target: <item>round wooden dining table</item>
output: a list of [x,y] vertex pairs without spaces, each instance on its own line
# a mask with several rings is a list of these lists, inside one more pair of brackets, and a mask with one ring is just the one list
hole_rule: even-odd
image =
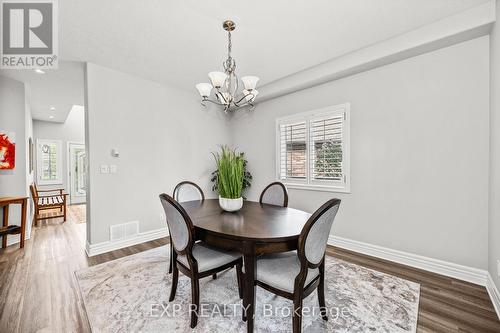
[[261,254],[291,251],[298,249],[298,239],[303,228],[311,214],[296,209],[248,201],[244,201],[242,209],[236,212],[226,212],[221,209],[217,199],[207,199],[202,201],[190,201],[181,203],[192,220],[195,228],[196,238],[221,249],[236,251],[242,253],[244,260],[243,289],[243,304],[246,314],[247,332],[253,332],[254,324],[255,294],[256,264],[256,257]]

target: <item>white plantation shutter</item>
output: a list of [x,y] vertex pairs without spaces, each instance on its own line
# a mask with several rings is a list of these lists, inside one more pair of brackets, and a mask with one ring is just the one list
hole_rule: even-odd
[[342,181],[343,177],[342,166],[343,152],[342,135],[343,131],[344,113],[341,113],[324,118],[314,119],[310,120],[310,167],[312,180],[335,181]]
[[307,154],[306,143],[307,133],[306,122],[300,122],[288,124],[280,125],[280,148],[279,146],[280,154],[280,179],[306,179],[307,173]]
[[37,183],[40,185],[45,185],[62,184],[62,142],[58,140],[49,140],[37,139]]
[[292,187],[349,192],[349,103],[318,110],[307,112],[277,120],[277,174],[279,180]]

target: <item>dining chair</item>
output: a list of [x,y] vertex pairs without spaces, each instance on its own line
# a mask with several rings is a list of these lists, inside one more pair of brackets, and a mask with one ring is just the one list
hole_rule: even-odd
[[204,194],[201,188],[196,183],[189,181],[182,181],[175,186],[173,194],[174,199],[178,202],[183,202],[197,200],[204,200],[205,198]]
[[298,250],[277,254],[264,255],[257,258],[257,270],[255,284],[277,295],[293,300],[293,333],[301,333],[302,313],[302,301],[317,288],[321,316],[323,320],[327,320],[324,289],[325,269],[325,253],[330,230],[340,205],[341,199],[331,199],[321,206],[308,220],[302,230],[298,242]]
[[260,196],[259,202],[262,203],[286,207],[288,206],[288,195],[287,190],[284,184],[280,182],[273,182],[266,187],[262,192]]
[[193,328],[197,326],[199,304],[200,300],[199,281],[200,279],[214,274],[235,266],[237,270],[237,280],[239,297],[242,298],[242,258],[240,253],[225,251],[210,246],[202,242],[195,242],[195,230],[190,217],[180,204],[167,194],[164,193],[160,195],[160,200],[165,211],[168,226],[171,233],[171,243],[174,251],[170,254],[174,261],[172,282],[169,302],[173,301],[175,297],[178,281],[179,270],[191,279],[191,294],[192,296],[191,305],[189,309],[191,317],[190,327]]
[[[205,197],[203,192],[201,188],[195,183],[190,181],[182,181],[175,186],[173,194],[173,198],[178,202],[184,202],[188,201],[199,200],[204,201]],[[173,260],[171,255],[170,259],[169,270],[169,274],[172,273],[173,267]],[[170,242],[170,253],[173,253],[172,242]],[[216,276],[215,274],[214,278],[215,280]]]

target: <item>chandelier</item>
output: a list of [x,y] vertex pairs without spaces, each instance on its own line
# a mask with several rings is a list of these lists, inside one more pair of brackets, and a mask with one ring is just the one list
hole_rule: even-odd
[[[235,24],[232,20],[223,21],[223,27],[228,33],[228,57],[223,63],[224,72],[215,71],[207,73],[211,83],[197,83],[196,87],[202,98],[201,105],[206,106],[205,102],[210,102],[223,107],[226,113],[230,110],[245,106],[249,106],[253,109],[254,105],[253,103],[258,93],[255,88],[259,78],[255,76],[243,76],[241,79],[245,89],[242,89],[241,93],[238,92],[239,86],[239,79],[235,72],[236,66],[235,60],[231,56],[231,50],[232,46],[231,37],[231,31],[235,31]],[[214,91],[214,97],[210,98],[213,89]]]

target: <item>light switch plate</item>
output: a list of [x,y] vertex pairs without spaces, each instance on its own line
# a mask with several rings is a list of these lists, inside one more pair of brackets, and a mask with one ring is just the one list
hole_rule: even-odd
[[107,165],[100,165],[100,173],[103,174],[108,174],[109,172],[109,166]]

